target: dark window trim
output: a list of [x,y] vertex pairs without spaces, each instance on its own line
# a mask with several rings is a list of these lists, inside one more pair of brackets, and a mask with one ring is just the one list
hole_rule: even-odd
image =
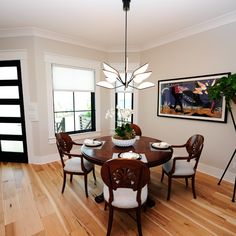
[[[115,95],[115,129],[117,126],[117,124],[119,120],[118,121],[117,107],[118,103],[117,105],[118,99],[118,93],[120,93],[124,94],[125,97],[125,93],[123,92],[116,92]],[[134,101],[134,94],[132,91],[131,96],[131,101],[132,99],[131,104],[131,108],[133,111]],[[131,119],[131,123],[133,123],[133,115],[132,113]],[[122,105],[124,105],[125,108],[125,103]],[[125,102],[125,98],[124,101]]]
[[[72,131],[68,131],[65,133],[72,134],[84,133],[89,132],[96,131],[96,127],[95,110],[95,92],[90,92],[91,94],[91,110],[81,110],[63,111],[57,111],[55,112],[54,98],[54,94],[53,97],[53,107],[54,125],[54,131],[56,134],[55,125],[55,113],[67,113],[65,112],[72,113],[73,113],[74,119],[74,129],[76,125],[75,122],[75,114],[76,112],[91,111],[91,129],[78,130]],[[71,91],[73,94],[73,109],[75,106],[74,93],[77,91]],[[53,90],[53,94],[54,93],[55,90]]]

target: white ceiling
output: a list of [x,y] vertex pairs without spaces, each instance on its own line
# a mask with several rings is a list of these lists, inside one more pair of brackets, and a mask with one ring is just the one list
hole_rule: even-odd
[[[122,0],[0,0],[0,37],[32,34],[65,40],[89,47],[110,51],[122,50],[124,47],[124,13]],[[130,7],[128,14],[128,51],[141,50],[172,41],[176,39],[236,21],[236,0],[131,0]]]

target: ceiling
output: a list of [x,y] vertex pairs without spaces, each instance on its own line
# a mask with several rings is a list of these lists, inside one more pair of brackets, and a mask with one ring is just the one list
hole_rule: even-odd
[[[66,41],[93,48],[109,51],[116,51],[123,50],[124,46],[124,15],[122,0],[1,0],[0,15],[0,37],[27,35],[37,35]],[[130,7],[128,14],[128,51],[138,51],[146,49],[190,35],[236,21],[236,0],[131,0]]]

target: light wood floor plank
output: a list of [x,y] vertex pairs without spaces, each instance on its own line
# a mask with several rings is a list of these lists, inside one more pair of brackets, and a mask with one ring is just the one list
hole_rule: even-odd
[[[89,174],[88,186],[89,194],[89,198],[86,198],[84,190],[84,182],[82,176],[74,176],[71,184],[68,178],[64,194],[61,194],[62,180],[62,170],[59,162],[41,165],[37,165],[10,163],[0,163],[0,236],[78,236],[102,236],[106,234],[108,218],[108,211],[104,211],[104,203],[98,205],[94,200],[94,196],[98,195],[102,190],[102,181],[100,177],[100,167],[96,167],[97,184],[94,185],[93,177]],[[236,235],[236,204],[231,201],[233,188],[232,184],[222,181],[221,186],[217,185],[218,180],[212,177],[202,173],[197,173],[196,184],[197,199],[193,199],[191,188],[191,184],[187,189],[183,180],[173,180],[171,196],[171,200],[167,202],[167,177],[161,184],[161,167],[151,168],[150,197],[156,202],[156,206],[142,213],[142,227],[144,236],[154,235],[165,236],[231,236]],[[115,211],[112,232],[112,236],[132,236],[137,235],[137,229],[135,217],[135,213],[131,211],[127,212]]]

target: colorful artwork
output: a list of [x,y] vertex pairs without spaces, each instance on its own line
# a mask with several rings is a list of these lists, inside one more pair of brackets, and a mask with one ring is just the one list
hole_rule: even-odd
[[226,113],[225,98],[215,101],[211,101],[208,96],[208,88],[214,85],[217,80],[222,77],[230,73],[222,73],[220,74],[206,75],[166,80],[159,80],[158,85],[158,116],[178,118],[194,119],[199,120],[211,121],[220,122],[226,122]]

